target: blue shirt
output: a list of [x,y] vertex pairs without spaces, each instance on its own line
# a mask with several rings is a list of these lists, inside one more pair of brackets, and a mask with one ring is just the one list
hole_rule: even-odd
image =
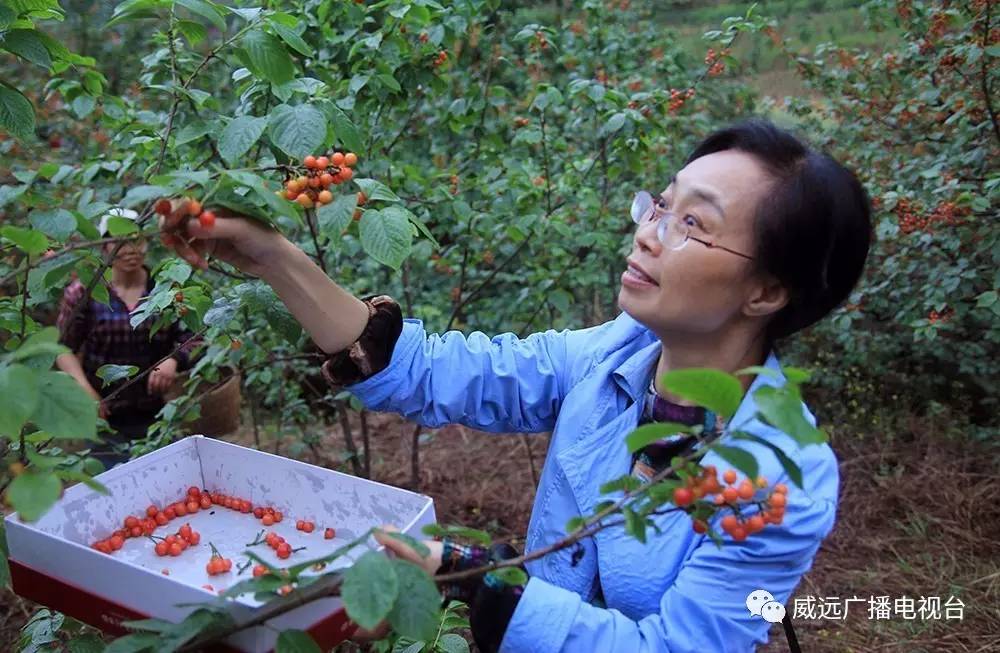
[[[654,518],[663,535],[650,531],[645,545],[615,526],[583,542],[584,556],[571,565],[572,547],[526,564],[531,576],[507,629],[500,651],[508,653],[605,652],[749,652],[767,641],[771,624],[747,610],[746,598],[757,589],[767,590],[784,606],[835,523],[839,478],[836,456],[827,444],[799,447],[791,437],[755,418],[754,391],[763,385],[783,385],[783,374],[779,379],[758,374],[729,424],[758,436],[783,450],[802,469],[804,489],[791,483],[771,449],[747,440],[721,441],[745,449],[757,458],[760,476],[790,486],[784,520],[737,543],[724,534],[721,550],[707,536],[694,533],[689,516],[678,511]],[[431,429],[453,422],[488,432],[553,432],[529,522],[525,551],[530,552],[564,537],[569,518],[592,513],[597,502],[615,497],[599,493],[601,484],[629,473],[631,460],[624,438],[637,427],[662,346],[655,334],[623,312],[616,319],[591,328],[535,333],[521,340],[511,332],[491,338],[481,332],[428,334],[419,319],[406,319],[388,366],[368,379],[346,387],[371,410],[396,412]],[[725,470],[732,466],[711,452],[701,462]],[[772,351],[765,366],[779,372],[778,360]],[[604,606],[590,604],[601,589]],[[803,406],[804,416],[815,425],[814,416]]]

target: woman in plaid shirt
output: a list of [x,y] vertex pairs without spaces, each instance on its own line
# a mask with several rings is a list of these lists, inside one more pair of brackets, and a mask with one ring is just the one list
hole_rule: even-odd
[[[107,286],[110,300],[107,306],[87,295],[85,285],[78,280],[72,281],[64,291],[57,322],[60,333],[60,343],[68,347],[72,353],[63,354],[56,361],[59,368],[73,376],[90,395],[100,402],[100,416],[106,419],[115,433],[104,436],[104,441],[92,454],[109,468],[128,459],[127,455],[115,451],[114,445],[145,437],[149,427],[164,404],[163,394],[172,384],[177,372],[188,368],[191,351],[199,342],[179,323],[174,323],[151,336],[148,321],[133,329],[129,321],[130,313],[153,288],[154,282],[149,270],[144,264],[147,245],[142,237],[123,244],[111,265],[111,282]],[[103,400],[127,381],[123,380],[104,387],[96,372],[103,364],[134,365],[145,371],[179,346],[179,350],[150,373],[144,381],[134,383],[109,400]],[[132,219],[137,218],[135,211],[114,209],[111,214]],[[102,234],[107,230],[107,215],[99,227]],[[107,243],[104,253],[109,254],[115,246]]]

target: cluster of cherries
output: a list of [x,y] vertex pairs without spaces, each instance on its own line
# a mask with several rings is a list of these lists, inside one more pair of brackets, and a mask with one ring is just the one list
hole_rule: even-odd
[[217,575],[229,572],[232,567],[232,562],[230,559],[223,557],[214,545],[211,545],[212,551],[212,555],[209,561],[206,565],[206,570],[209,576]]
[[91,545],[94,549],[104,553],[110,553],[120,549],[126,539],[152,535],[157,527],[165,525],[177,517],[195,513],[212,505],[210,495],[203,493],[193,485],[188,491],[184,498],[167,506],[161,510],[155,505],[150,505],[145,512],[145,517],[131,515],[126,517],[123,522],[123,528],[116,530],[110,537],[96,542]]
[[[210,210],[204,209],[200,201],[193,198],[185,198],[184,203],[184,211],[188,216],[197,217],[202,227],[209,229],[214,226],[216,219],[215,213]],[[154,207],[154,211],[159,214],[165,216],[169,216],[172,212],[172,205],[170,200],[164,198],[157,201]]]
[[[253,514],[265,527],[283,521],[283,513],[271,506],[254,506],[252,502],[246,499],[217,492],[209,492],[191,485],[183,498],[161,509],[155,505],[150,505],[145,512],[145,517],[132,515],[124,519],[122,528],[117,530],[109,537],[95,542],[91,545],[95,550],[109,554],[122,548],[126,539],[147,536],[155,541],[154,552],[159,556],[178,556],[190,546],[200,543],[200,534],[186,522],[176,533],[161,537],[153,537],[153,531],[174,519],[216,506],[233,510],[245,514]],[[205,567],[210,576],[228,572],[232,566],[232,561],[223,557],[212,544],[213,555]],[[275,550],[278,557],[284,559],[296,551],[279,535],[273,531],[268,533],[264,541]],[[317,526],[311,520],[297,520],[295,528],[305,533],[312,533]],[[334,539],[337,535],[335,529],[328,527],[324,529],[324,539]]]
[[156,543],[154,549],[157,556],[163,557],[168,556],[177,557],[190,546],[197,545],[200,541],[200,534],[192,529],[190,525],[186,523],[175,534],[169,535],[156,541],[156,537],[150,536]]
[[721,57],[728,56],[731,52],[729,48],[723,48],[720,52],[716,52],[714,48],[709,48],[705,57],[704,62],[709,68],[707,72],[708,76],[716,76],[722,73],[725,68],[725,64]]
[[269,547],[274,550],[278,558],[287,559],[295,551],[300,549],[293,549],[283,537],[272,531],[267,533],[265,540]]
[[[727,515],[721,520],[721,528],[736,541],[743,541],[749,536],[762,530],[767,523],[780,524],[783,519],[787,503],[787,486],[782,483],[776,484],[769,495],[762,500],[755,500],[758,490],[767,487],[767,480],[763,477],[758,477],[755,483],[749,479],[745,479],[737,485],[737,474],[735,470],[729,469],[723,474],[724,488],[719,482],[716,467],[707,465],[698,477],[688,477],[684,487],[675,488],[673,495],[675,506],[682,507],[690,505],[696,500],[714,495],[713,502],[715,506],[733,508],[735,513]],[[758,504],[760,511],[748,517],[739,514],[738,509],[741,502]],[[708,524],[703,520],[697,519],[692,522],[695,533],[703,534],[708,531]]]
[[302,174],[287,177],[284,183],[285,190],[277,192],[289,200],[297,202],[304,208],[311,208],[317,204],[328,204],[333,201],[333,195],[329,188],[334,185],[338,185],[352,179],[354,175],[353,167],[357,164],[358,159],[356,154],[352,152],[343,153],[338,151],[322,156],[307,155],[302,162],[303,169]]
[[672,114],[677,114],[687,101],[694,96],[695,92],[694,88],[689,88],[685,91],[681,91],[673,88],[670,91],[670,101],[668,107],[669,112]]
[[274,508],[269,506],[267,507],[259,506],[253,509],[253,513],[256,518],[261,520],[264,526],[270,526],[276,523],[280,523],[283,519],[283,514]]

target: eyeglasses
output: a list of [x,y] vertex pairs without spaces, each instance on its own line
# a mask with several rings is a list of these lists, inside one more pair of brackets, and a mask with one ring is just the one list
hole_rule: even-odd
[[638,225],[650,220],[657,220],[657,237],[664,247],[673,250],[681,250],[687,243],[689,239],[711,248],[719,249],[753,261],[752,257],[709,241],[698,238],[690,235],[690,225],[678,220],[676,214],[661,208],[657,206],[652,195],[646,191],[639,191],[633,200],[631,207],[631,218]]

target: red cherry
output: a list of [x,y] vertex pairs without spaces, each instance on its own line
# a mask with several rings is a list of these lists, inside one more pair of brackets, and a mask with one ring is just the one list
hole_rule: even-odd
[[215,214],[211,211],[203,211],[199,217],[199,222],[202,227],[206,229],[210,229],[214,226],[216,218]]

